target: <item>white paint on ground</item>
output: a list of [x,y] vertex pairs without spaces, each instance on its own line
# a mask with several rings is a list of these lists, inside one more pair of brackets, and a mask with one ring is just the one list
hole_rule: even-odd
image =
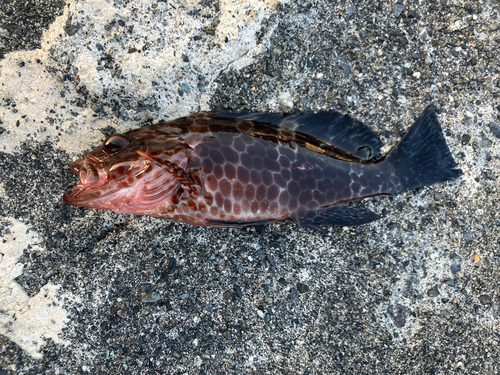
[[11,219],[12,224],[9,228],[11,234],[5,234],[3,238],[6,242],[0,244],[0,334],[4,335],[14,342],[32,356],[38,358],[42,356],[39,352],[40,348],[45,344],[45,339],[51,339],[55,342],[61,344],[65,343],[58,335],[67,322],[66,313],[61,304],[55,296],[58,287],[49,283],[44,286],[36,296],[30,298],[26,293],[14,280],[22,273],[24,265],[17,261],[29,243],[35,251],[40,251],[37,244],[39,241],[36,235],[24,223]]

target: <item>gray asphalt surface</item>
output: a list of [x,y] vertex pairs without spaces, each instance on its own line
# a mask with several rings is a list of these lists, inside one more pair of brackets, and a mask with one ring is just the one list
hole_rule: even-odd
[[[141,3],[115,1],[104,25],[91,20],[100,10],[75,4],[65,13],[61,2],[33,2],[32,7],[0,3],[0,84],[6,87],[27,72],[42,71],[57,85],[57,102],[39,97],[45,116],[35,118],[21,97],[3,90],[0,118],[0,209],[1,259],[6,264],[7,245],[15,242],[14,221],[39,237],[23,242],[18,276],[5,282],[5,291],[19,286],[31,299],[43,292],[49,283],[58,287],[53,304],[66,313],[58,340],[41,338],[37,356],[19,345],[16,326],[25,314],[1,307],[0,374],[397,374],[500,374],[500,214],[500,89],[499,82],[500,4],[496,1],[440,1],[394,3],[386,1],[273,3],[268,11],[253,11],[254,3],[239,9],[245,16],[239,30],[258,19],[253,50],[225,61],[224,44],[232,44],[231,36],[220,37],[235,11],[225,3],[202,1],[183,6],[175,2]],[[392,196],[376,197],[357,204],[384,216],[379,222],[355,228],[334,227],[324,235],[286,223],[241,229],[199,228],[168,221],[65,206],[60,197],[78,180],[66,164],[84,150],[96,145],[108,134],[185,111],[194,112],[202,108],[284,112],[336,109],[366,123],[380,134],[387,152],[422,111],[433,102],[450,147],[464,175],[461,179]],[[159,67],[168,43],[154,39],[174,26],[181,29],[177,65]],[[45,45],[42,34],[57,17],[65,17],[51,35],[62,34]],[[149,68],[127,66],[127,55],[142,54]],[[147,82],[128,73],[145,69],[155,72]],[[236,65],[252,54],[250,64]],[[82,58],[93,69],[82,70]],[[245,33],[234,43],[244,45]],[[14,53],[17,66],[7,63]]]

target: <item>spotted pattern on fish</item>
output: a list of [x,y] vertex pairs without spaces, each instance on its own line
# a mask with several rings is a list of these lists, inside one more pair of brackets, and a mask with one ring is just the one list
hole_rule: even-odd
[[[64,201],[69,204],[172,219],[203,226],[242,226],[290,219],[299,224],[320,230],[322,225],[358,225],[375,220],[378,216],[365,210],[345,209],[347,203],[376,195],[397,193],[409,189],[458,177],[461,172],[457,170],[433,110],[427,109],[399,144],[387,156],[380,158],[380,141],[377,135],[361,123],[334,112],[321,112],[317,114],[284,116],[276,114],[256,114],[225,112],[203,112],[186,117],[138,129],[108,138],[103,145],[69,165],[80,175],[81,183],[64,195]],[[320,139],[322,126],[325,131],[324,140]]]

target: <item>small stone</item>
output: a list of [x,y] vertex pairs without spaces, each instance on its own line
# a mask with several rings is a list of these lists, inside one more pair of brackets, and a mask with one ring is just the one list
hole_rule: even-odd
[[142,299],[143,304],[144,303],[155,303],[161,300],[161,296],[158,292],[154,291],[153,291],[149,293]]
[[479,141],[479,147],[487,149],[491,147],[493,142],[489,139],[485,137]]
[[195,356],[193,360],[193,366],[197,367],[201,366],[201,365],[203,362],[202,358],[199,356]]
[[490,130],[493,134],[495,137],[500,139],[500,126],[494,123],[491,123],[488,125]]
[[472,240],[472,235],[469,233],[465,233],[463,236],[464,240],[468,242],[472,242],[473,238]]
[[455,281],[452,279],[446,279],[445,281],[444,279],[444,284],[446,284],[446,285],[451,287],[455,286]]
[[440,293],[436,284],[434,287],[428,290],[427,295],[432,298],[435,297],[437,297]]
[[495,31],[500,27],[500,23],[494,22],[493,22],[488,26],[491,31]]
[[267,256],[265,260],[273,267],[276,267],[276,262],[272,259],[268,257]]
[[462,145],[466,145],[470,142],[471,136],[467,134],[463,134],[461,140]]
[[491,304],[491,297],[488,295],[481,295],[479,298],[479,302],[484,305],[488,305]]
[[346,78],[349,77],[350,73],[351,73],[351,69],[349,64],[347,60],[348,59],[342,58],[340,60],[340,65],[344,72],[344,74]]
[[406,8],[404,4],[400,3],[396,3],[395,5],[394,3],[394,13],[396,17],[398,17],[402,14],[405,9]]
[[264,318],[265,315],[264,312],[259,309],[256,310],[257,315],[261,318]]
[[356,13],[356,8],[351,5],[348,5],[346,9],[348,16],[351,16]]
[[478,263],[480,260],[480,258],[478,254],[475,253],[472,255],[471,262],[474,264]]
[[441,315],[442,315],[447,319],[449,320],[451,316],[450,312],[447,310],[443,310],[441,311]]
[[241,287],[238,285],[237,284],[234,288],[234,291],[236,295],[240,298],[242,298],[242,294]]
[[127,315],[127,310],[125,309],[119,309],[117,312],[117,314],[121,319],[125,319]]
[[428,55],[425,59],[425,63],[426,65],[430,65],[433,61],[431,57],[429,56]]
[[278,281],[281,285],[286,286],[288,285],[288,283],[285,279],[281,277],[281,278],[278,279]]
[[83,25],[81,24],[77,24],[73,25],[69,23],[68,23],[64,26],[64,30],[68,36],[72,36],[76,34]]
[[279,56],[282,54],[282,50],[279,48],[274,48],[272,52],[274,54],[272,55]]
[[24,61],[23,60],[19,60],[18,59],[17,64],[19,67],[24,67],[25,65]]
[[406,307],[398,303],[396,303],[388,306],[388,310],[387,311],[389,315],[393,321],[394,325],[398,328],[403,328],[406,323]]
[[456,274],[461,271],[461,262],[453,262],[450,267],[450,271],[453,275]]
[[295,300],[299,298],[300,294],[298,290],[295,290],[288,298],[291,300]]
[[231,295],[232,295],[231,291],[225,291],[223,294],[223,298],[227,301],[229,301],[231,299]]
[[101,111],[101,107],[97,106],[99,105],[94,104],[93,106],[92,104],[92,110],[96,113],[102,112]]
[[412,75],[415,79],[419,79],[421,75],[422,74],[418,71],[415,71]]
[[302,294],[309,292],[310,289],[308,285],[298,282],[297,285],[297,289],[301,295]]
[[180,298],[184,300],[187,300],[189,298],[190,294],[191,293],[185,293],[181,295]]
[[128,50],[128,52],[129,54],[137,52],[137,49],[134,47],[130,47]]
[[435,192],[434,195],[434,199],[437,200],[441,200],[442,198],[442,193],[438,192]]
[[173,274],[175,272],[176,266],[176,260],[177,259],[174,258],[170,259],[167,267],[168,271],[168,274]]
[[181,89],[183,92],[190,93],[191,91],[191,90],[190,86],[185,83],[182,83],[181,85]]
[[485,174],[486,178],[490,180],[496,180],[496,176],[493,172],[489,171],[486,171]]
[[474,114],[472,112],[468,111],[466,111],[466,115],[467,117],[472,119],[473,117],[474,119]]
[[406,232],[404,235],[405,239],[410,240],[408,239],[412,239],[414,238],[414,234],[410,232]]

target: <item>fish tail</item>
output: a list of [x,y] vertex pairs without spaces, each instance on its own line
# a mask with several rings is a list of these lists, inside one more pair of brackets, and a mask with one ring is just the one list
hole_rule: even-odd
[[459,169],[454,169],[458,166],[452,156],[441,127],[432,106],[428,106],[408,131],[399,143],[391,150],[384,160],[383,164],[388,163],[391,167],[393,174],[396,178],[393,184],[394,188],[394,193],[437,183],[458,178],[463,172]]

